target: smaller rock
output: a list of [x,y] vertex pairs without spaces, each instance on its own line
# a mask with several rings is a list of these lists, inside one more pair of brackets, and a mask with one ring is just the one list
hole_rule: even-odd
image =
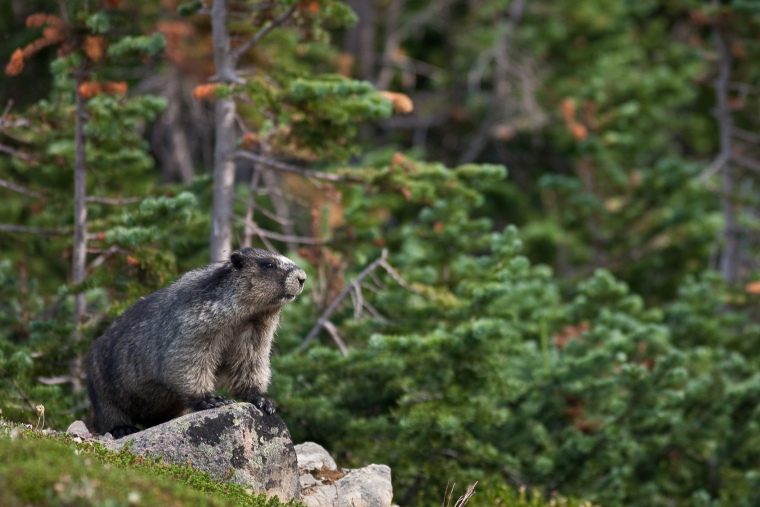
[[307,473],[300,476],[299,479],[301,489],[313,486],[319,485],[320,481],[317,480],[310,474]]
[[84,438],[89,438],[92,436],[88,429],[83,421],[79,420],[74,422],[67,428],[66,433],[70,435],[79,437]]
[[324,448],[313,442],[295,445],[300,476],[299,480],[302,490],[301,502],[308,507],[390,507],[392,499],[391,469],[384,465],[370,465],[360,469],[338,469],[334,461]]
[[313,442],[306,442],[295,446],[298,463],[298,468],[303,471],[321,470],[324,465],[331,470],[336,470],[337,466],[334,460],[322,446]]

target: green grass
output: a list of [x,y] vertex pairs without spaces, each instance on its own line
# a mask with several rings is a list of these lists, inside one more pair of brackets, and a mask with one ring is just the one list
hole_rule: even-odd
[[274,499],[267,501],[263,495],[250,494],[241,486],[214,480],[206,473],[192,468],[166,464],[159,460],[135,455],[126,450],[116,452],[106,449],[99,444],[74,442],[69,436],[49,436],[20,425],[13,425],[0,418],[0,505],[11,507],[33,506],[40,507],[54,506],[111,507],[143,505],[192,506],[249,506],[260,507],[299,506],[295,503],[284,504]]

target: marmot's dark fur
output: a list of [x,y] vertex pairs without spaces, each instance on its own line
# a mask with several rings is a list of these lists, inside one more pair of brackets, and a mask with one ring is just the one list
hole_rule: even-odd
[[180,415],[188,408],[199,410],[225,405],[234,401],[213,394],[218,384],[225,384],[233,396],[255,405],[270,414],[275,410],[275,402],[265,397],[271,377],[269,358],[271,346],[282,308],[301,293],[306,276],[304,271],[287,258],[264,250],[247,248],[232,253],[229,261],[219,262],[188,272],[171,285],[142,298],[129,308],[93,343],[87,356],[88,390],[92,404],[95,430],[103,434],[110,432],[117,438],[139,431],[137,425],[148,427],[162,423]]

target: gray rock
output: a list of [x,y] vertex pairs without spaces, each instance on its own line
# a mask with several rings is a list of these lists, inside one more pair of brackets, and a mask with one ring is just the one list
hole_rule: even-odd
[[309,507],[390,507],[392,498],[391,472],[389,466],[373,464],[363,468],[352,470],[345,476],[332,484],[310,488],[304,491],[300,501]]
[[300,489],[296,455],[287,427],[277,415],[266,415],[252,404],[240,403],[213,409],[195,412],[114,441],[103,443],[109,448],[117,450],[133,439],[130,449],[132,453],[161,457],[167,462],[183,465],[189,462],[196,468],[206,471],[213,477],[249,487],[258,493],[266,493],[268,498],[276,495],[285,502],[293,498],[300,499]]
[[92,436],[88,429],[83,421],[78,420],[74,422],[67,428],[66,433],[73,436],[83,438],[88,438]]
[[319,470],[324,466],[331,470],[336,470],[337,466],[334,460],[322,446],[313,442],[306,442],[295,446],[295,450],[297,455],[299,469],[305,471]]
[[305,473],[300,476],[299,479],[301,489],[302,489],[318,485],[322,483],[316,479],[309,473]]
[[338,469],[336,463],[323,447],[313,442],[307,442],[295,446],[298,462],[298,467],[301,474],[300,482],[302,487],[301,502],[310,507],[390,507],[392,498],[391,469],[384,465],[372,465],[359,469]]

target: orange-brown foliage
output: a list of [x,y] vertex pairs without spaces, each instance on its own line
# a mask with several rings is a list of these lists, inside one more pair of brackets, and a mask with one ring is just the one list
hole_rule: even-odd
[[119,82],[108,81],[110,82],[104,82],[102,87],[104,93],[113,95],[116,94],[126,94],[128,90],[128,86],[126,82],[123,81]]
[[209,84],[203,84],[196,86],[193,92],[193,95],[196,100],[209,100],[214,98],[217,85],[218,84],[213,83]]
[[388,100],[392,103],[394,111],[397,113],[406,114],[412,112],[414,108],[412,100],[405,94],[387,91],[380,91],[379,94],[384,98]]
[[570,128],[571,133],[577,141],[581,141],[587,137],[588,131],[585,126],[581,124],[576,122],[571,125]]
[[92,81],[82,83],[79,87],[79,93],[83,98],[88,99],[93,97],[103,92],[103,87],[100,83]]
[[107,40],[101,36],[86,36],[83,47],[85,52],[90,59],[95,62],[100,61],[103,57],[108,44]]
[[5,69],[6,75],[11,76],[15,76],[21,73],[24,67],[24,55],[22,49],[16,49],[13,53],[11,58]]
[[244,148],[248,149],[252,149],[258,145],[259,139],[257,134],[249,132],[246,132],[243,136],[242,143]]
[[315,13],[319,11],[320,7],[319,3],[314,0],[305,0],[298,3],[298,9],[302,11],[307,11],[311,13]]
[[[587,127],[576,120],[576,104],[574,99],[568,97],[562,100],[560,107],[562,116],[568,130],[575,139],[579,141],[584,139],[588,136],[588,131]],[[586,115],[595,114],[595,106],[592,104],[586,104],[585,111]]]
[[51,25],[43,29],[42,37],[33,41],[22,49],[18,49],[14,51],[9,62],[6,67],[5,73],[10,76],[18,75],[24,69],[24,61],[44,47],[50,45],[60,42],[65,38],[62,29],[63,23],[59,17],[42,13],[36,13],[27,17],[26,22],[27,27],[39,27],[45,24]]
[[63,21],[58,16],[44,13],[36,13],[27,17],[26,22],[26,26],[30,28],[35,27],[39,27],[46,24],[60,28],[63,26]]
[[79,88],[79,93],[83,98],[88,99],[103,93],[111,95],[120,94],[126,94],[128,90],[128,86],[126,82],[107,82],[101,83],[93,81],[89,81],[81,84]]
[[574,99],[568,97],[562,100],[561,105],[561,110],[564,121],[568,124],[575,122],[575,112],[576,108]]

